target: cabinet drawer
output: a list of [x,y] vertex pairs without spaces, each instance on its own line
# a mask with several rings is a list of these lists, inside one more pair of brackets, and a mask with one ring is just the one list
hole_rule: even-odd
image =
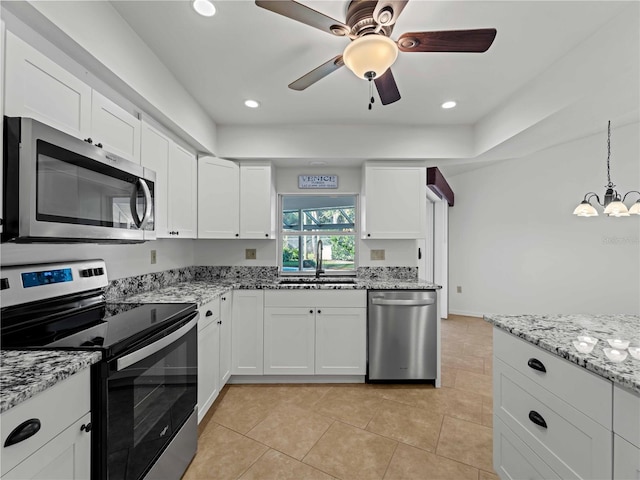
[[614,457],[613,480],[640,480],[640,449],[636,447],[619,436],[614,434]]
[[640,395],[635,394],[616,385],[613,390],[613,403],[614,407],[613,424],[613,431],[618,435],[637,447],[640,448]]
[[498,418],[494,416],[493,442],[494,458],[494,469],[503,480],[510,479],[521,479],[542,480],[559,479],[561,478],[547,465],[516,435]]
[[[502,360],[536,383],[562,399],[595,420],[608,429],[611,430],[612,407],[612,383],[584,369],[497,328],[494,328],[494,356]],[[534,366],[536,360],[544,366],[546,372],[542,372],[529,366],[530,361]]]
[[[2,451],[0,459],[2,476],[76,421],[90,411],[90,369],[87,368],[75,374],[3,413],[1,417],[2,427],[1,439],[2,445]],[[40,430],[28,439],[8,447],[4,447],[7,438],[14,429],[27,420],[36,418],[41,422]]]
[[[497,358],[494,362],[494,413],[510,428],[547,464],[564,479],[575,478],[586,478],[601,479],[610,477],[612,465],[611,450],[611,432],[595,421],[501,361]],[[544,421],[546,428],[535,421],[539,415],[537,422]]]
[[327,307],[366,307],[366,290],[269,290],[265,292],[265,306],[272,307],[316,307],[320,306]]
[[207,327],[213,322],[218,320],[220,316],[220,300],[221,299],[217,298],[209,302],[198,309],[200,316],[198,322],[198,329],[199,331]]

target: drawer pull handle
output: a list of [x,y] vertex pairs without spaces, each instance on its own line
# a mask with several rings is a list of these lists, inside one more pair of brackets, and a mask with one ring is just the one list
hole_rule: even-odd
[[39,419],[34,419],[27,420],[18,426],[10,433],[5,442],[4,447],[7,447],[16,444],[29,438],[34,435],[39,431],[41,427],[41,423]]
[[541,427],[546,429],[547,428],[547,424],[543,417],[537,412],[533,410],[529,412],[529,418],[532,422]]
[[533,369],[541,372],[546,373],[546,369],[543,363],[539,360],[535,358],[530,358],[528,361],[528,366]]

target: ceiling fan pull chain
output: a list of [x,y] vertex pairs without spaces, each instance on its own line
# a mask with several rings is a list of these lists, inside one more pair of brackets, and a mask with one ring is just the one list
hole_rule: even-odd
[[369,78],[369,88],[370,102],[367,109],[372,110],[372,106],[375,101],[373,94],[372,87],[372,78]]

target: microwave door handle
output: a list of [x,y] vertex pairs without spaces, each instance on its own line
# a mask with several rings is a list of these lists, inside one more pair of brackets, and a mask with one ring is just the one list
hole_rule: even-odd
[[142,188],[144,194],[145,200],[145,205],[144,214],[139,228],[144,229],[152,214],[152,199],[150,191],[148,185],[144,179],[139,179],[138,181]]
[[[133,220],[137,228],[144,229],[151,215],[152,201],[150,191],[146,183],[143,179],[140,178],[136,181],[134,190],[130,198],[130,207]],[[145,203],[144,213],[142,218],[139,218],[137,211],[137,196],[139,189],[141,187],[144,195]]]
[[156,353],[182,337],[197,324],[199,313],[194,318],[182,327],[157,341],[142,348],[117,360],[117,364],[116,371],[120,371]]

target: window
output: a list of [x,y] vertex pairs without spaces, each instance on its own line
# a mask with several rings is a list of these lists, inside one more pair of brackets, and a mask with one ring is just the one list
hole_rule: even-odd
[[355,264],[357,239],[356,220],[356,195],[283,195],[281,203],[282,207],[280,242],[281,259],[280,268],[282,272],[315,272],[316,268],[318,243],[322,241],[322,267],[326,273],[355,273]]

